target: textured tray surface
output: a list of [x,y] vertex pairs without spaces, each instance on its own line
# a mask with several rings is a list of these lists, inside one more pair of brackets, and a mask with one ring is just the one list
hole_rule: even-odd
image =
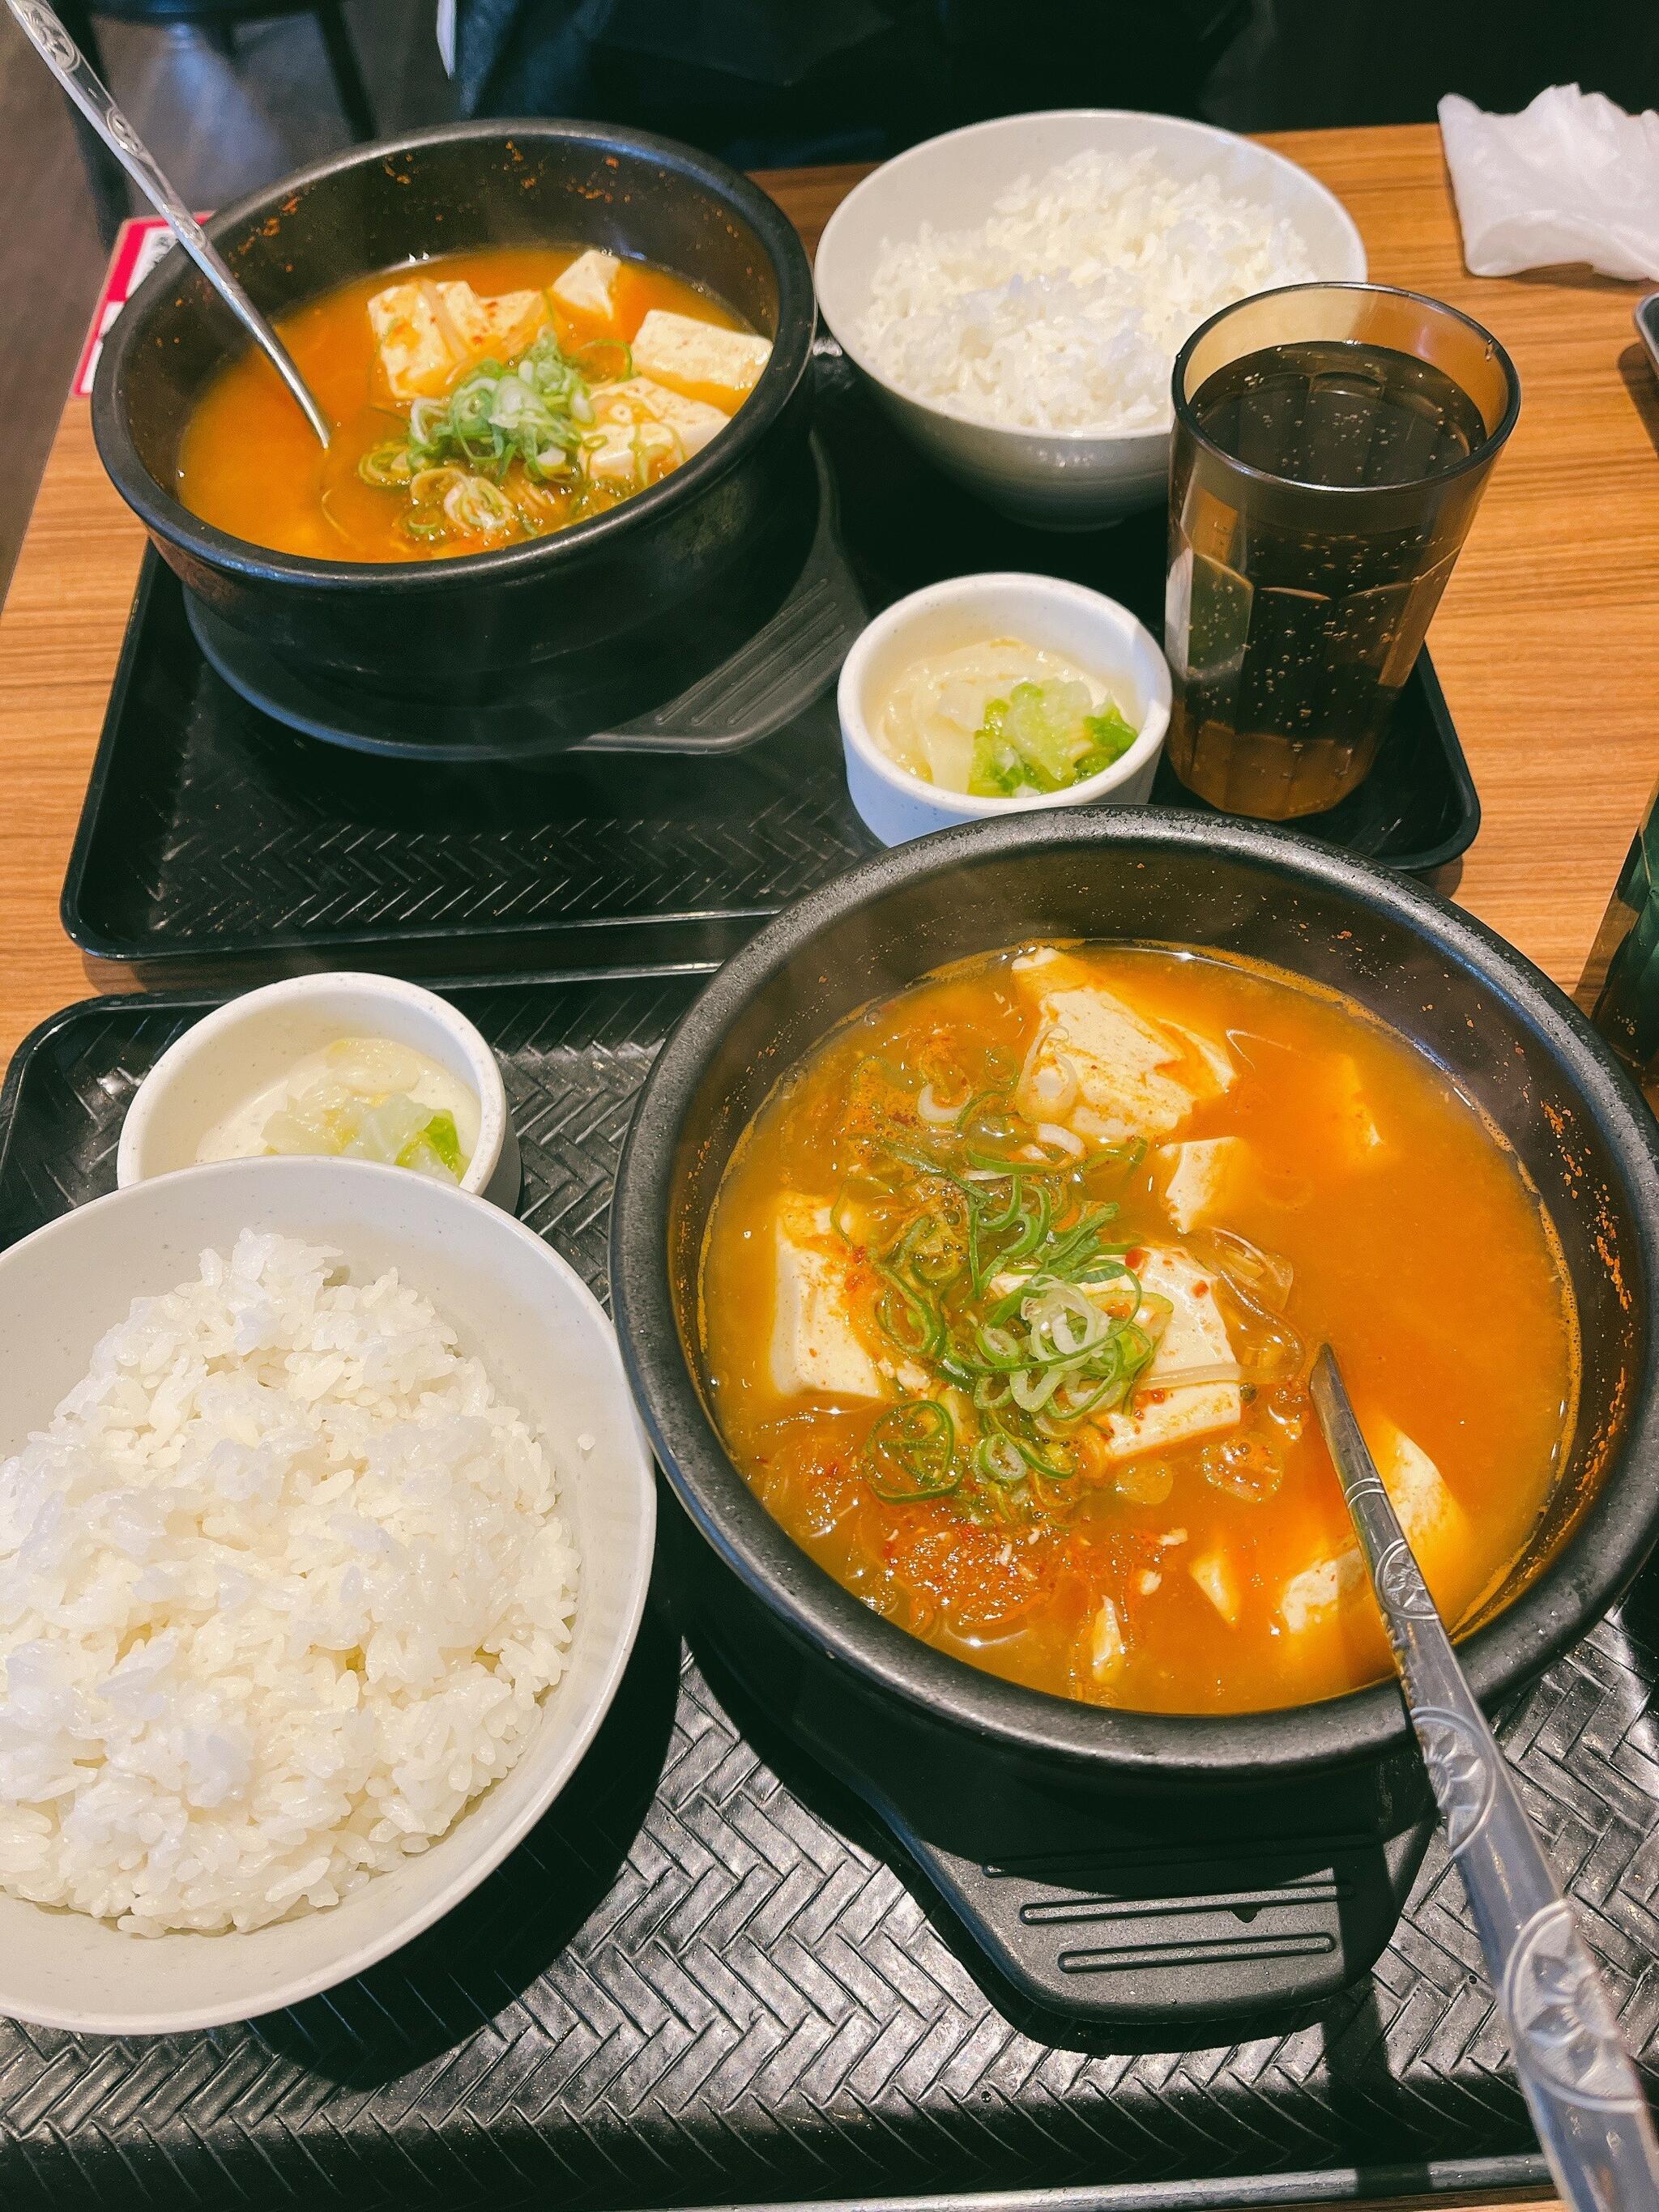
[[[88,951],[137,962],[299,961],[354,945],[395,946],[404,964],[527,965],[529,951],[563,964],[721,957],[762,918],[877,849],[848,801],[832,696],[749,751],[696,759],[576,756],[531,773],[497,765],[447,769],[365,758],[289,732],[246,705],[207,666],[186,623],[179,586],[149,556],[65,892],[64,924]],[[1124,599],[1161,635],[1164,533],[1158,514],[1080,538],[1019,530],[933,475],[875,413],[837,354],[818,362],[819,435],[838,484],[843,539],[872,608],[939,575],[994,568],[1052,568]],[[1426,660],[1408,682],[1376,769],[1343,807],[1302,825],[1311,833],[1408,870],[1432,868],[1468,846],[1479,808]],[[1156,797],[1194,805],[1165,767]]]
[[[745,1711],[742,1732],[669,1626],[660,1589],[617,1707],[571,1788],[525,1846],[446,1923],[356,1984],[262,2023],[154,2043],[105,2042],[0,2022],[0,2184],[11,2204],[290,2205],[619,2208],[1093,2186],[1091,2203],[1173,2203],[1172,2181],[1365,2167],[1375,2186],[1429,2186],[1428,2160],[1506,2160],[1457,2178],[1513,2181],[1531,2144],[1458,1882],[1437,1843],[1401,1929],[1372,1979],[1301,2031],[1189,2054],[1074,2051],[1001,2014],[929,1919],[865,1814]],[[1659,1751],[1646,1708],[1659,1666],[1659,1575],[1655,1575],[1509,1715],[1504,1738],[1639,2048],[1658,2058]],[[604,1291],[605,1211],[634,1091],[696,978],[466,985],[454,994],[501,1051],[525,1158],[524,1216]],[[0,1221],[11,1237],[112,1186],[118,1127],[137,1079],[207,1001],[118,998],[71,1009],[46,1024],[13,1063],[0,1158]],[[1221,2201],[1262,2201],[1263,2182]]]
[[717,952],[791,898],[824,882],[873,848],[847,801],[833,703],[823,699],[787,729],[750,751],[708,759],[575,756],[531,775],[492,765],[431,769],[356,756],[295,734],[245,705],[201,661],[175,581],[149,556],[139,616],[143,644],[101,791],[80,878],[66,898],[66,923],[88,950],[116,957],[198,959],[398,942],[434,958],[462,935],[558,945],[578,933],[586,956],[629,960],[626,941],[641,928],[703,927]]

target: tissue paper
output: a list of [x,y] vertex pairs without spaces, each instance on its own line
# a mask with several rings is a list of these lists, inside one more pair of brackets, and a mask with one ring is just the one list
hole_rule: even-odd
[[1455,94],[1442,98],[1438,113],[1463,236],[1465,264],[1473,274],[1495,276],[1558,264],[1587,263],[1605,275],[1633,280],[1659,276],[1659,115],[1650,110],[1633,118],[1606,97],[1571,86],[1550,87],[1518,115],[1491,115]]

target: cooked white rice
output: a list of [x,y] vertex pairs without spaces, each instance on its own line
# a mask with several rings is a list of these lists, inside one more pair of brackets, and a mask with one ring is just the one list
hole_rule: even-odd
[[0,1474],[0,1886],[17,1897],[99,1915],[134,1933],[254,1928],[307,1907],[325,1906],[443,1834],[471,1799],[514,1765],[569,1643],[578,1561],[554,1512],[556,1479],[543,1447],[423,1297],[390,1273],[364,1287],[339,1280],[333,1252],[247,1231],[229,1257],[204,1253],[198,1280],[136,1304],[95,1349],[89,1373]]
[[1224,188],[1212,173],[1181,182],[1163,173],[1151,149],[1122,157],[1085,150],[1035,180],[1024,176],[994,203],[994,214],[977,228],[939,232],[927,225],[914,241],[884,240],[859,337],[877,371],[908,395],[956,415],[1008,428],[1098,433],[1163,427],[1170,420],[1170,378],[1175,354],[1200,322],[1234,299],[1316,276],[1302,237],[1288,221]]

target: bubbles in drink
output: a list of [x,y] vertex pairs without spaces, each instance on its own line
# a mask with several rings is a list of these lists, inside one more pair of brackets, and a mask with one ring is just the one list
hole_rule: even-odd
[[1341,339],[1292,343],[1250,352],[1216,370],[1194,393],[1189,412],[1202,435],[1177,437],[1172,486],[1170,572],[1165,633],[1176,686],[1168,748],[1178,775],[1203,798],[1231,811],[1279,820],[1325,810],[1354,789],[1370,769],[1395,699],[1412,666],[1466,532],[1484,471],[1446,482],[1487,439],[1480,409],[1435,364],[1389,347]]

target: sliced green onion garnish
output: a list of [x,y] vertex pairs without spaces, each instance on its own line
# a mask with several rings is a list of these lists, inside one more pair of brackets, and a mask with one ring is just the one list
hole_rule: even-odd
[[912,1502],[947,1495],[957,1487],[963,1476],[956,1462],[956,1427],[948,1409],[936,1400],[921,1400],[892,1407],[873,1424],[865,1447],[866,1475],[876,1494],[887,1502]]

